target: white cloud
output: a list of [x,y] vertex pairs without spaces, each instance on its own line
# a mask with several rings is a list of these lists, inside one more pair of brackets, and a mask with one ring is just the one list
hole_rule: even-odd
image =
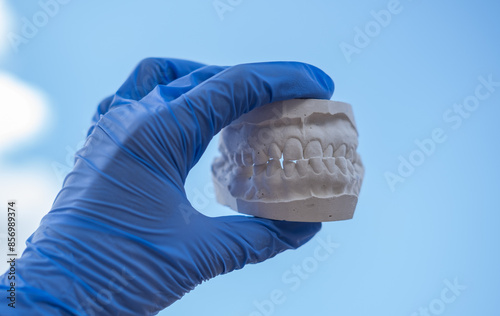
[[[17,200],[16,229],[16,249],[19,257],[25,247],[25,241],[37,228],[42,217],[48,212],[57,193],[59,186],[49,165],[33,162],[13,165],[4,160],[2,154],[9,149],[23,145],[39,136],[41,131],[48,126],[49,110],[48,103],[44,93],[8,73],[0,71],[0,210],[4,210],[0,219],[0,274],[7,269],[7,220],[6,209],[8,200]],[[11,14],[7,9],[6,1],[0,0],[0,58],[8,46],[7,36],[10,29]]]
[[[19,257],[25,247],[25,241],[35,230],[44,214],[48,212],[59,187],[50,166],[32,162],[13,165],[2,159],[2,152],[11,149],[36,138],[48,124],[48,104],[43,93],[9,74],[0,72],[0,189],[0,209],[6,210],[8,200],[17,200],[16,229],[16,249]],[[7,255],[7,215],[4,216],[0,216],[0,253],[2,257]],[[0,259],[0,274],[7,269],[7,259]]]
[[0,153],[9,147],[15,146],[39,133],[47,122],[48,116],[48,108],[46,98],[43,93],[21,81],[6,73],[0,73],[0,103],[1,107],[0,124]]
[[[40,133],[43,126],[47,126],[48,112],[48,108],[46,98],[42,92],[8,73],[0,71],[0,155],[9,147],[17,145],[24,145],[20,143],[32,138]],[[10,30],[12,17],[12,12],[8,9],[6,0],[0,0],[0,58],[8,45],[7,36]]]
[[[54,198],[57,193],[59,186],[49,165],[31,160],[27,163],[13,165],[3,159],[1,154],[8,149],[11,149],[36,138],[48,123],[48,104],[43,93],[6,73],[0,73],[0,173],[1,177],[0,186],[0,209],[6,210],[8,200],[17,200],[16,229],[16,249],[19,257],[25,247],[25,241],[37,228],[42,217],[49,211]],[[2,257],[7,255],[7,215],[0,217],[0,253]],[[0,274],[8,268],[7,258],[0,260]]]

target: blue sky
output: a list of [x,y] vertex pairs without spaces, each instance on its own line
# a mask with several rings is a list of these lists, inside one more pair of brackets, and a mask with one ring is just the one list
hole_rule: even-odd
[[[6,86],[30,89],[37,101],[24,102],[33,108],[12,115],[19,123],[32,119],[38,130],[19,132],[17,142],[1,146],[2,199],[15,195],[26,207],[25,234],[27,238],[43,214],[48,211],[73,153],[81,143],[97,103],[117,89],[137,63],[145,57],[175,57],[222,65],[275,60],[292,60],[310,63],[324,70],[334,79],[337,88],[332,99],[352,103],[360,135],[360,150],[366,169],[366,175],[354,220],[325,224],[316,238],[299,250],[287,252],[268,261],[206,282],[159,315],[387,315],[419,315],[419,308],[428,308],[431,315],[492,315],[500,308],[497,298],[500,288],[500,255],[497,244],[500,239],[500,217],[496,196],[499,192],[496,135],[500,135],[500,126],[496,121],[500,114],[500,83],[499,4],[494,2],[400,0],[396,1],[207,1],[126,1],[86,2],[73,0],[59,6],[47,21],[40,20],[35,35],[23,32],[24,21],[31,21],[45,9],[36,1],[7,1],[3,12],[11,19],[2,32],[26,38],[20,45],[5,40],[0,58],[0,71],[8,80],[0,81]],[[213,216],[232,213],[205,193],[211,185],[210,164],[218,152],[213,141],[187,181],[186,191],[203,213]],[[314,257],[314,250],[329,239],[338,245],[324,262]],[[310,269],[299,283],[285,282],[297,265]],[[3,96],[0,105],[4,114],[12,104],[23,104],[21,98]],[[279,303],[268,304],[275,293],[281,293]],[[37,193],[32,195],[26,188],[28,182]],[[426,152],[417,143],[430,144]],[[341,47],[350,47],[352,54],[344,52]],[[19,184],[7,187],[6,182]]]

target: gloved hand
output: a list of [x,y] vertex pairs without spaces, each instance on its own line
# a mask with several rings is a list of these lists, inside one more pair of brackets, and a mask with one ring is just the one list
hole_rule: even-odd
[[[329,99],[333,92],[333,82],[324,72],[310,65],[292,62],[255,63],[229,67],[207,66],[189,61],[170,59],[145,59],[115,94],[104,100],[99,106],[85,144],[77,154],[73,170],[66,178],[50,212],[42,220],[40,226],[28,240],[26,250],[16,264],[16,312],[20,315],[143,315],[154,314],[171,304],[205,280],[241,268],[246,264],[261,262],[285,250],[297,248],[312,238],[321,227],[320,223],[292,223],[242,216],[208,218],[191,207],[183,187],[188,172],[197,163],[213,136],[232,121],[252,109],[276,101],[295,98],[314,98]],[[11,285],[4,274],[0,287],[3,294]],[[6,315],[9,309],[4,301],[0,306],[0,315]]]

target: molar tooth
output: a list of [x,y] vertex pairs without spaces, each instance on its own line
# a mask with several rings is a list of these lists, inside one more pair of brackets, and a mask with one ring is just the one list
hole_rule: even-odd
[[281,151],[277,144],[276,143],[272,143],[269,148],[268,150],[268,154],[270,158],[276,159],[280,159],[281,155]]
[[353,149],[350,147],[347,152],[345,158],[351,161],[352,161],[354,156]]
[[356,163],[358,154],[357,154],[356,150],[353,150],[353,154],[352,163],[354,164]]
[[267,169],[267,164],[261,164],[259,165],[254,165],[253,168],[253,174],[256,175],[257,175],[263,172]]
[[284,164],[284,172],[286,177],[288,178],[292,177],[296,174],[297,174],[296,168],[296,164],[294,162],[290,161],[285,161]]
[[358,152],[357,154],[356,150],[354,153],[353,164],[358,162],[359,160],[360,162],[360,156]]
[[259,189],[256,193],[255,199],[256,198],[258,200],[266,198],[268,195],[268,191],[265,189]]
[[323,159],[323,162],[327,168],[330,173],[332,173],[334,172],[336,168],[335,165],[335,161],[336,159],[332,157],[328,157],[328,158]]
[[335,149],[334,156],[335,157],[345,157],[346,155],[346,146],[347,145],[343,144],[336,150]]
[[315,173],[319,174],[320,173],[323,171],[324,165],[321,157],[314,157],[309,160],[309,162],[311,166]]
[[[243,196],[247,190],[246,181],[232,181],[227,187],[230,192],[233,196]],[[235,178],[239,179],[241,177],[237,176]]]
[[353,165],[357,176],[360,176],[360,179],[361,181],[364,174],[364,168],[361,162],[361,159],[358,156],[358,159],[360,159],[355,165]]
[[327,146],[323,153],[323,157],[333,157],[333,147],[331,144]]
[[241,175],[246,174],[248,169],[246,169],[248,168],[242,165],[239,166],[235,166],[237,167],[233,168],[233,172],[237,175]]
[[347,168],[347,162],[345,158],[343,157],[337,157],[335,161],[335,163],[344,175],[348,173]]
[[252,156],[251,153],[246,152],[242,152],[241,157],[242,162],[244,166],[252,166],[253,164]]
[[296,165],[297,171],[299,175],[301,177],[306,175],[307,173],[308,160],[300,159],[302,160],[297,160]]
[[241,156],[237,153],[232,153],[231,156],[231,161],[238,166],[241,166],[242,165]]
[[254,164],[259,165],[267,163],[267,162],[269,159],[268,155],[264,152],[264,149],[260,148],[262,149],[255,149],[253,152],[253,160]]
[[222,170],[227,163],[225,158],[224,160],[224,157],[218,157],[216,158],[215,158],[213,163],[212,170]]
[[351,161],[349,160],[347,160],[347,167],[349,171],[350,174],[352,175],[356,174],[355,173],[354,167]]
[[266,173],[268,177],[272,176],[277,170],[281,169],[281,165],[279,161],[280,160],[271,159],[273,160],[268,161],[267,166]]
[[247,200],[252,200],[255,195],[256,191],[255,187],[251,186],[251,188],[245,193],[244,198]]
[[286,141],[283,152],[283,156],[284,160],[296,160],[303,159],[303,154],[302,145],[300,141],[296,138],[291,138]]
[[361,186],[361,180],[359,176],[357,176],[356,179],[356,181],[353,187],[353,192],[358,195],[359,195]]
[[315,140],[313,140],[308,143],[304,151],[304,156],[307,160],[307,158],[318,157],[322,157],[322,147],[319,141]]

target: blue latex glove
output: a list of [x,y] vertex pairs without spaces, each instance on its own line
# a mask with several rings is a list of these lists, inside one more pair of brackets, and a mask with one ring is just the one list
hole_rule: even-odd
[[[74,168],[66,178],[50,212],[42,220],[40,226],[27,242],[27,248],[16,264],[16,312],[20,315],[142,315],[155,314],[171,304],[205,280],[241,268],[246,264],[261,262],[285,250],[297,248],[312,238],[321,227],[320,223],[295,223],[240,216],[209,218],[194,210],[186,197],[184,183],[190,169],[197,163],[213,136],[232,121],[252,109],[274,101],[296,98],[330,98],[333,92],[333,82],[324,72],[310,65],[292,62],[255,63],[229,67],[207,66],[189,61],[169,59],[145,59],[115,95],[104,100],[99,106],[85,144],[77,154]],[[10,286],[5,274],[1,279],[2,298]],[[6,315],[10,311],[5,300],[0,305],[0,315]]]

